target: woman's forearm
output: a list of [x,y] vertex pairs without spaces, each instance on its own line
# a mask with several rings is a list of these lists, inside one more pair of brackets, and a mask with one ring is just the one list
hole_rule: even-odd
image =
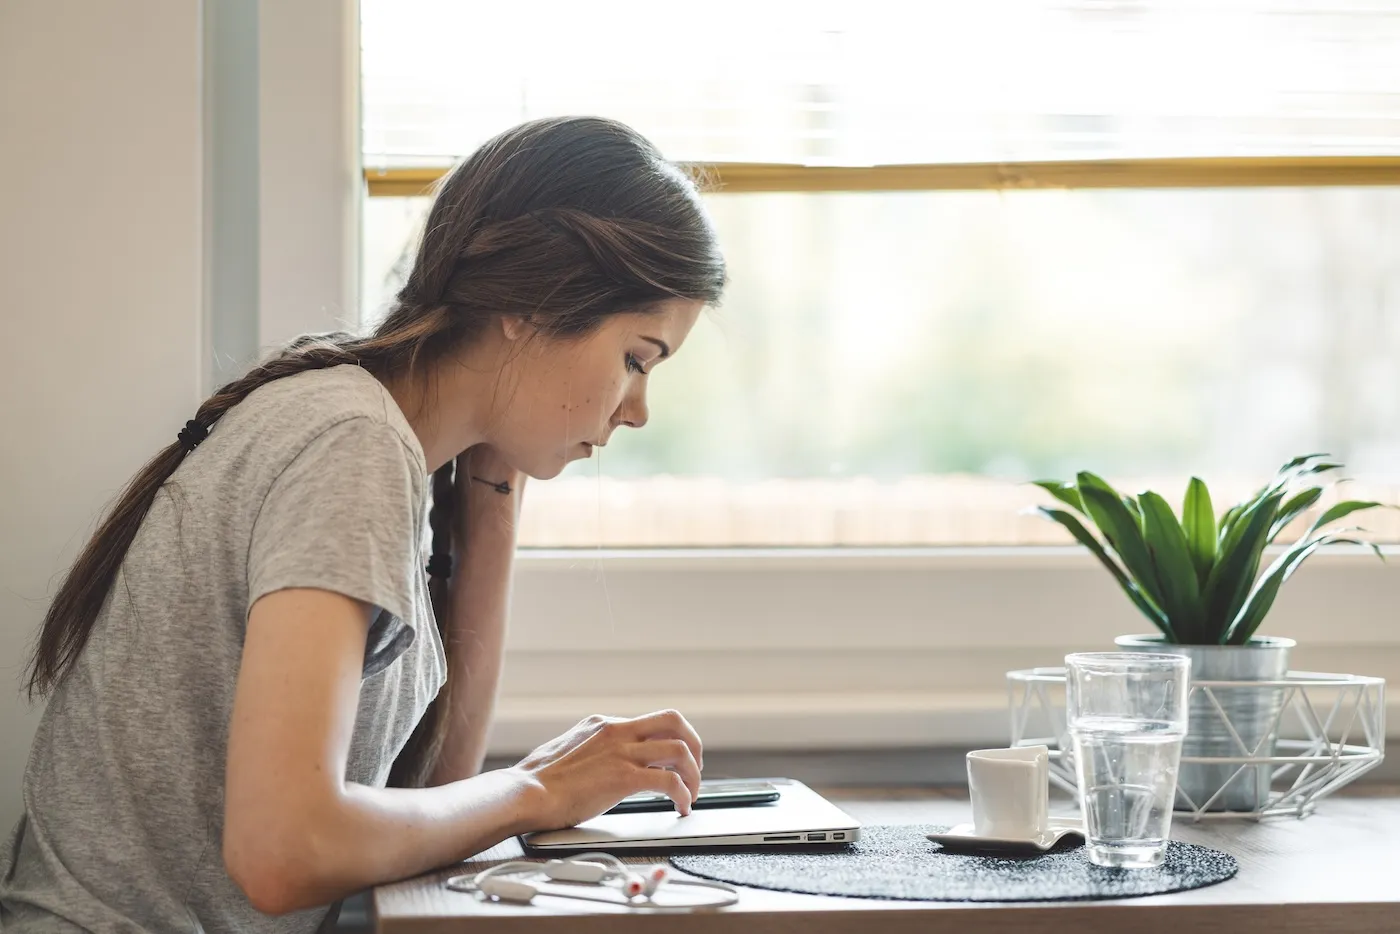
[[519,482],[505,496],[486,486],[468,489],[465,516],[454,537],[458,544],[451,581],[450,621],[446,627],[453,688],[447,733],[430,784],[440,785],[470,777],[481,771],[486,751],[486,742],[502,667],[521,491]]
[[271,831],[284,837],[288,846],[273,849],[282,859],[263,862],[254,878],[239,880],[255,907],[271,915],[327,904],[376,884],[409,877],[465,859],[515,835],[542,827],[538,785],[521,771],[505,768],[439,787],[420,789],[378,788],[348,783],[338,796],[302,813],[296,824]]
[[465,859],[520,833],[542,827],[535,797],[539,791],[529,779],[517,770],[504,768],[438,787],[419,789],[382,789],[350,784],[340,806],[340,823],[344,846],[336,848],[365,875],[347,887],[348,892],[385,879],[403,878]]

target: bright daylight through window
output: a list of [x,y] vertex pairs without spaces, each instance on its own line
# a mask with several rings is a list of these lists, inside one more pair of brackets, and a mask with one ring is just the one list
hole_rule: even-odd
[[[542,546],[959,545],[1069,543],[1061,528],[1021,511],[1048,498],[1025,481],[1091,469],[1118,484],[1181,494],[1191,473],[1207,478],[1220,501],[1246,495],[1292,455],[1326,450],[1347,466],[1344,496],[1400,502],[1400,188],[1346,186],[1345,161],[1316,187],[1100,188],[1016,191],[1014,171],[1000,190],[801,191],[800,170],[782,192],[707,194],[733,275],[723,306],[702,318],[685,350],[651,379],[652,421],[528,496],[521,544]],[[466,4],[445,0],[362,0],[364,156],[367,172],[444,168],[501,129],[539,115],[594,112],[631,122],[674,160],[723,165],[860,166],[1196,157],[1400,156],[1400,3],[1078,0],[969,3],[718,3]],[[371,192],[364,207],[364,322],[373,322],[399,283],[428,200]],[[1378,541],[1400,541],[1400,513],[1372,512],[1364,523]]]

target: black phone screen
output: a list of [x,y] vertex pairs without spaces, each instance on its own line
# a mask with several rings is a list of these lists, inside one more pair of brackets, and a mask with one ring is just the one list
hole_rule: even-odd
[[[749,806],[759,804],[771,803],[779,799],[780,793],[777,787],[766,782],[731,780],[701,781],[698,798],[693,805],[694,809]],[[649,792],[627,797],[604,813],[611,814],[671,810],[675,805],[670,798],[664,795]]]

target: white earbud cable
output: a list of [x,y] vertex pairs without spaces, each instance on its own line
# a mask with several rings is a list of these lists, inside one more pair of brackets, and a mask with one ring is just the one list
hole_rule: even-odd
[[[478,873],[453,876],[443,884],[450,890],[476,895],[486,900],[528,905],[536,895],[598,902],[650,912],[681,912],[722,908],[736,904],[739,898],[737,889],[723,883],[701,880],[671,878],[667,869],[661,866],[629,866],[610,853],[584,853],[569,859],[557,859],[544,863],[517,860],[505,862]],[[654,895],[660,888],[677,886],[705,889],[720,893],[720,897],[702,903],[673,905],[656,902]],[[617,893],[618,897],[592,895],[540,886],[550,882],[566,886],[595,885]],[[526,875],[544,876],[540,879],[511,878]]]

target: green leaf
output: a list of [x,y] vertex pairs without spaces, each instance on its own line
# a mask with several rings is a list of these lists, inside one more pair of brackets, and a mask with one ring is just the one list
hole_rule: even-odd
[[1282,491],[1276,491],[1241,512],[1221,544],[1219,555],[1207,583],[1204,596],[1205,607],[1204,644],[1223,644],[1231,624],[1239,612],[1251,589],[1258,571],[1261,556],[1283,495]]
[[1196,572],[1198,588],[1204,587],[1216,557],[1216,519],[1208,487],[1200,478],[1193,477],[1188,485],[1183,504],[1182,524]]
[[1229,534],[1236,520],[1243,509],[1245,504],[1237,504],[1228,508],[1225,513],[1221,516],[1219,523],[1218,536],[1218,543],[1222,544]]
[[1049,493],[1057,499],[1073,508],[1081,514],[1086,514],[1078,491],[1075,485],[1067,481],[1047,480],[1040,480],[1031,482]]
[[1305,460],[1326,455],[1309,455],[1304,458],[1297,458],[1280,468],[1275,477],[1274,481],[1262,490],[1251,503],[1256,502],[1266,495],[1285,490],[1292,484],[1301,479],[1339,469],[1343,465],[1328,462],[1309,464]]
[[1082,544],[1090,550],[1111,573],[1124,591],[1143,614],[1162,632],[1169,642],[1176,642],[1176,636],[1169,623],[1161,612],[1107,553],[1102,545],[1074,515],[1064,510],[1045,506],[1036,506],[1036,510],[1064,527]]
[[1156,587],[1155,572],[1136,516],[1125,506],[1119,493],[1102,479],[1086,470],[1077,474],[1078,488],[1088,514],[1142,591],[1159,607],[1163,606],[1162,596]]
[[1124,495],[1120,497],[1122,503],[1134,517],[1138,524],[1141,532],[1143,516],[1142,510],[1137,501],[1132,497],[1128,495]]
[[1261,488],[1248,500],[1239,505],[1239,511],[1243,512],[1263,501],[1267,497],[1285,490],[1298,479],[1309,475],[1337,469],[1342,465],[1329,463],[1313,464],[1307,463],[1315,458],[1328,456],[1324,454],[1310,454],[1296,457],[1278,469],[1273,480]]
[[1200,589],[1196,567],[1187,538],[1169,504],[1157,492],[1145,491],[1138,498],[1142,510],[1144,539],[1155,571],[1158,591],[1162,596],[1161,606],[1173,629],[1184,638],[1195,639],[1201,628],[1203,613]]
[[1294,482],[1304,477],[1339,469],[1342,465],[1328,462],[1310,463],[1313,459],[1329,456],[1325,454],[1312,454],[1301,456],[1293,459],[1278,469],[1272,482],[1262,489],[1252,502],[1258,501],[1265,495],[1285,489]]
[[1274,561],[1252,589],[1245,603],[1227,631],[1225,644],[1244,645],[1253,636],[1271,608],[1281,586],[1309,555],[1325,544],[1368,544],[1384,561],[1384,556],[1376,545],[1330,533],[1313,539],[1302,538],[1286,552]]
[[1387,508],[1387,504],[1371,501],[1346,500],[1336,503],[1323,512],[1310,528],[1304,538],[1308,537],[1328,524],[1354,512],[1377,507]]
[[1331,456],[1326,452],[1302,455],[1294,458],[1282,466],[1279,470],[1280,474],[1286,473],[1304,465],[1309,461],[1319,458]]
[[1294,479],[1340,469],[1344,466],[1337,463],[1322,463],[1310,466],[1297,472]]
[[1298,493],[1283,503],[1268,536],[1270,543],[1292,521],[1299,515],[1315,504],[1322,494],[1324,489],[1318,487],[1311,487]]
[[[1286,490],[1290,484],[1303,477],[1338,469],[1342,466],[1334,463],[1308,463],[1316,458],[1329,456],[1323,453],[1297,456],[1279,468],[1271,482],[1257,490],[1251,498],[1228,510],[1221,520],[1218,541],[1223,543],[1230,530],[1242,514],[1268,497]],[[1272,541],[1282,528],[1284,523],[1271,528],[1268,541]]]

